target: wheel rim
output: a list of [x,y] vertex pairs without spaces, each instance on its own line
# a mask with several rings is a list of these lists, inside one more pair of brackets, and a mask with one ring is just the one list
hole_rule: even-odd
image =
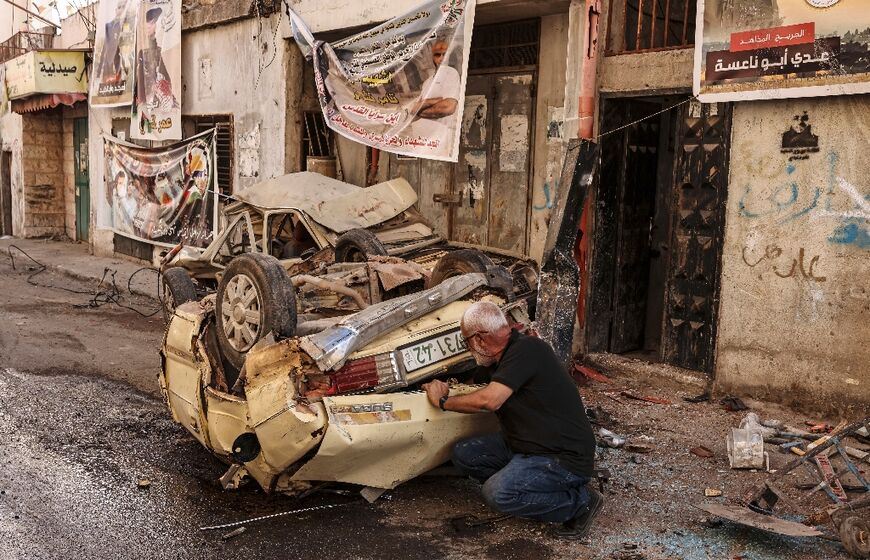
[[238,352],[244,352],[250,349],[258,339],[263,321],[260,295],[254,282],[246,274],[237,274],[228,281],[224,290],[221,305],[221,311],[224,333],[229,344]]

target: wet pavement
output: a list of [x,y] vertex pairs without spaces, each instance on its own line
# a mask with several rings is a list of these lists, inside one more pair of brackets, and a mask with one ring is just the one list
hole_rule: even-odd
[[[238,491],[223,491],[215,481],[227,468],[172,420],[157,390],[158,350],[164,327],[159,316],[145,317],[155,309],[152,301],[124,300],[143,314],[115,306],[85,307],[95,286],[44,272],[27,282],[28,270],[13,271],[0,257],[0,473],[0,560],[100,559],[345,558],[439,558],[657,560],[665,558],[770,560],[847,559],[838,544],[815,539],[787,539],[727,524],[710,528],[694,505],[704,502],[704,487],[722,488],[725,497],[709,500],[717,504],[738,496],[764,479],[764,473],[729,471],[724,454],[724,436],[741,418],[712,403],[686,404],[681,398],[694,394],[695,388],[641,385],[627,376],[614,379],[616,385],[597,385],[580,390],[588,406],[600,406],[614,416],[613,430],[624,436],[648,438],[652,452],[639,456],[620,449],[600,449],[597,462],[612,472],[604,509],[586,541],[559,541],[548,525],[514,518],[457,533],[450,518],[460,515],[490,516],[474,483],[459,478],[421,477],[402,485],[371,506],[361,501],[352,487],[350,496],[322,492],[301,500],[264,494],[253,482]],[[233,528],[204,532],[200,527],[334,504],[341,506],[245,523],[246,532],[224,541]],[[750,403],[762,416],[800,423],[806,416],[762,403]],[[621,388],[671,399],[671,405],[650,405],[620,398]],[[699,444],[708,445],[716,457],[702,460],[686,451]],[[771,462],[780,465],[789,457],[776,454]],[[138,488],[140,478],[151,481],[147,489]]]

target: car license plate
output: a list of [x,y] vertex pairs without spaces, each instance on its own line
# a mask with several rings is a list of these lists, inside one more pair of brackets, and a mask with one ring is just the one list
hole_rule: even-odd
[[465,341],[458,328],[456,330],[421,341],[400,349],[401,358],[406,372],[411,372],[467,351]]

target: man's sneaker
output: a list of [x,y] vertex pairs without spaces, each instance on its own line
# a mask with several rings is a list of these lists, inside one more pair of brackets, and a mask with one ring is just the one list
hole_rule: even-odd
[[573,518],[563,523],[561,528],[557,529],[557,533],[560,537],[568,539],[583,539],[588,532],[595,517],[599,514],[604,502],[604,497],[596,490],[588,485],[589,501],[587,507]]

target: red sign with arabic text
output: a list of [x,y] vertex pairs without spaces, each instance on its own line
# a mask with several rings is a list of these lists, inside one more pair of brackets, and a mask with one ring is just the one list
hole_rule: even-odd
[[799,24],[751,31],[731,33],[730,51],[735,52],[774,47],[811,43],[815,40],[815,22],[810,22]]

